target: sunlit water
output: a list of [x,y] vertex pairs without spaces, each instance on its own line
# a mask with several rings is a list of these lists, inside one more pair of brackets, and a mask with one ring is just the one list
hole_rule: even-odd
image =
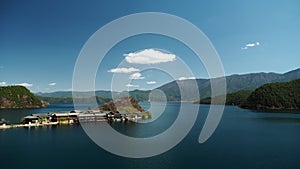
[[[11,168],[124,168],[141,169],[198,168],[224,168],[239,169],[243,168],[256,169],[270,168],[273,169],[290,168],[300,168],[299,155],[300,157],[300,114],[273,113],[255,112],[231,106],[226,107],[220,124],[213,136],[206,142],[202,144],[198,144],[198,138],[208,111],[209,105],[201,105],[196,123],[185,139],[172,149],[160,155],[148,158],[139,159],[135,159],[120,157],[105,151],[91,140],[79,125],[34,128],[20,128],[0,130],[0,169]],[[122,123],[118,123],[112,124],[112,127],[118,131],[130,136],[139,137],[147,137],[156,135],[164,131],[173,123],[177,116],[180,107],[180,103],[168,103],[164,113],[156,120],[148,124]],[[9,109],[5,110],[0,110],[0,118],[4,118],[8,120],[12,123],[18,123],[23,116],[34,113],[42,113],[62,111],[69,111],[73,109],[73,105],[69,103],[56,103],[47,108],[39,109],[13,110]],[[147,103],[140,103],[146,110],[150,105]],[[188,106],[196,106],[190,103],[182,103]]]

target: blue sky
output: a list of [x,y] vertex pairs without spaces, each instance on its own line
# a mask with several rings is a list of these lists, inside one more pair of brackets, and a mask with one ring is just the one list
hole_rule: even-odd
[[[300,55],[300,0],[264,1],[259,0],[247,1],[240,0],[218,1],[179,1],[167,0],[161,1],[157,0],[141,1],[117,1],[113,0],[105,1],[47,1],[23,1],[5,0],[0,2],[0,85],[22,84],[35,92],[44,92],[68,90],[72,87],[72,76],[75,63],[81,49],[90,36],[100,28],[111,21],[126,15],[139,12],[161,12],[173,14],[185,19],[194,24],[206,34],[217,50],[222,61],[226,75],[256,72],[275,72],[280,73],[299,68]],[[151,35],[141,35],[124,40],[115,46],[107,55],[102,65],[100,65],[96,79],[96,89],[110,89],[110,80],[113,74],[110,70],[116,68],[125,58],[124,54],[134,53],[148,49],[159,49],[176,55],[177,60],[182,59],[192,68],[196,78],[208,78],[205,70],[200,63],[189,58],[194,54],[178,41],[166,37]],[[137,73],[130,83],[130,89],[151,89],[173,80],[170,76],[163,72],[154,70],[125,73],[121,74],[128,79],[132,74]],[[136,65],[123,65],[128,68],[137,66]]]

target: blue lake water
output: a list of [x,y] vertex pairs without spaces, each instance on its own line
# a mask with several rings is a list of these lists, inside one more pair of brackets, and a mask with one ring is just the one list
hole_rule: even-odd
[[[242,169],[261,169],[265,168],[278,169],[286,168],[291,169],[300,168],[299,155],[300,157],[300,114],[273,113],[257,112],[242,109],[232,106],[226,106],[221,122],[213,135],[209,140],[202,144],[198,144],[198,138],[208,111],[210,106],[201,104],[199,111],[198,117],[195,124],[187,136],[177,145],[172,149],[160,155],[148,158],[136,159],[122,157],[109,153],[97,145],[89,138],[80,125],[33,128],[20,128],[0,130],[0,169],[13,168],[109,168],[150,169],[205,168],[216,169],[221,168]],[[148,124],[122,123],[111,124],[114,129],[129,136],[140,137],[147,137],[152,136],[164,131],[173,123],[177,116],[181,103],[168,103],[164,113],[156,120]],[[49,107],[40,109],[8,110],[0,110],[0,118],[4,118],[13,123],[19,122],[22,117],[28,114],[53,112],[62,111],[68,111],[73,109],[73,105],[69,103],[53,103]],[[146,110],[150,105],[147,103],[140,103]],[[188,106],[196,106],[190,103],[182,103]]]

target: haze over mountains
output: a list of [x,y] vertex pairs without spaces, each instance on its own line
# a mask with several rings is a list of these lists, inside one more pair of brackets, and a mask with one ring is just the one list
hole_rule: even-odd
[[[239,75],[231,75],[226,77],[227,87],[227,93],[235,92],[241,90],[253,90],[264,84],[268,83],[277,82],[288,82],[296,79],[300,79],[300,68],[283,74],[273,73],[254,73]],[[158,89],[163,91],[167,97],[168,101],[181,101],[181,97],[178,85],[185,89],[190,89],[192,85],[193,80],[179,80],[173,81],[162,86],[157,88]],[[210,79],[195,79],[199,89],[200,97],[203,98],[210,97],[211,91]],[[71,91],[58,91],[60,92],[44,93],[36,93],[37,96],[44,97],[69,98],[73,96]],[[129,92],[130,96],[131,96],[139,101],[147,101],[149,98],[149,94],[151,91],[134,90]],[[95,91],[96,96],[104,98],[111,98],[111,91]],[[190,91],[190,96],[186,101],[193,101],[198,100],[196,96],[195,91]],[[75,97],[79,97],[90,96],[90,92],[75,92]],[[120,97],[125,96],[128,92],[113,92],[114,95]],[[214,79],[218,81],[218,78]]]

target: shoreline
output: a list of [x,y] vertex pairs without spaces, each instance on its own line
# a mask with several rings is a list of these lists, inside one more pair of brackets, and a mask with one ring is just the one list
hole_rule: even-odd
[[28,128],[33,127],[39,127],[50,126],[59,125],[59,123],[57,122],[48,122],[50,123],[46,123],[40,124],[41,123],[27,124],[13,124],[7,125],[5,124],[0,126],[0,129],[8,129],[15,128],[19,128],[30,127]]
[[192,104],[208,105],[217,105],[232,106],[242,109],[249,110],[256,112],[260,112],[273,113],[283,113],[296,114],[300,114],[300,109],[283,109],[279,108],[269,109],[254,109],[243,107],[238,105],[226,104],[212,104],[198,103],[194,103]]

